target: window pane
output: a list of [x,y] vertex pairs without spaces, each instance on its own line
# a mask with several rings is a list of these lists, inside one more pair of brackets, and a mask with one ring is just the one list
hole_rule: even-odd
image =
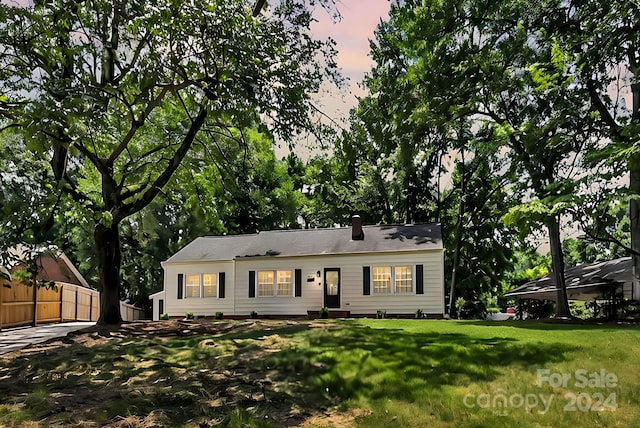
[[412,292],[412,266],[396,266],[395,269],[395,280],[396,292],[401,293],[405,293]]
[[274,271],[258,271],[258,276],[257,280],[258,284],[258,296],[273,296],[274,292]]
[[391,293],[391,267],[372,267],[373,291],[375,293]]
[[217,274],[203,274],[203,297],[217,297]]
[[292,296],[292,271],[277,271],[277,296]]
[[339,273],[336,271],[328,271],[325,273],[326,285],[326,294],[330,296],[334,296],[338,295]]
[[192,297],[200,297],[200,275],[186,275],[185,282],[186,288],[185,295],[187,298]]

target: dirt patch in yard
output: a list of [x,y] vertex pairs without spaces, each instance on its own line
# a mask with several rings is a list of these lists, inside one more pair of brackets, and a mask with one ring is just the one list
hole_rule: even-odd
[[354,425],[356,419],[368,412],[360,410],[338,411],[330,397],[323,395],[323,388],[315,381],[326,371],[322,364],[314,361],[299,347],[301,334],[308,330],[339,328],[338,324],[308,321],[264,320],[224,321],[193,320],[188,322],[172,321],[126,323],[118,327],[93,326],[56,339],[0,356],[0,426],[105,426],[109,427],[218,426],[261,426],[346,427]]

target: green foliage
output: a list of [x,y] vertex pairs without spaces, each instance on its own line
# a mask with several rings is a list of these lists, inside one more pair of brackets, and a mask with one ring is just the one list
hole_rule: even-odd
[[[117,7],[109,3],[93,3],[88,8],[66,1],[55,3],[37,2],[28,6],[0,5],[0,84],[4,88],[0,104],[4,133],[24,147],[8,151],[7,166],[17,174],[2,175],[2,213],[12,220],[6,237],[13,245],[23,240],[39,243],[54,236],[63,249],[76,245],[79,252],[90,252],[84,238],[95,235],[97,254],[81,258],[100,274],[93,276],[109,294],[108,319],[116,319],[121,274],[119,241],[132,250],[140,239],[139,225],[156,221],[143,212],[161,194],[178,189],[169,185],[186,158],[194,164],[208,156],[218,159],[207,171],[207,180],[230,173],[216,184],[228,190],[232,200],[247,197],[238,204],[245,209],[227,225],[212,221],[217,230],[254,231],[257,224],[272,226],[287,208],[287,220],[293,217],[290,185],[279,181],[283,169],[274,162],[258,158],[252,178],[236,172],[248,152],[245,142],[260,139],[269,146],[276,137],[291,142],[298,132],[312,132],[310,93],[316,91],[326,76],[336,81],[333,41],[317,41],[308,34],[313,19],[303,2],[283,2],[273,7],[268,14],[253,17],[244,0],[215,2],[205,8],[187,1],[162,1],[152,4],[138,3]],[[132,295],[147,295],[149,286],[143,268],[127,261],[122,267]],[[203,175],[189,185],[196,189],[180,201],[193,211],[193,215],[207,214],[198,201]],[[208,210],[224,210],[226,200],[220,197]],[[241,144],[232,152],[222,148],[230,140]],[[138,255],[158,261],[164,251]],[[180,210],[161,213],[175,220]],[[248,128],[261,127],[260,137]],[[75,244],[73,232],[82,232]]]
[[162,320],[169,320],[169,315],[166,313],[162,313],[164,314],[160,314],[159,319]]
[[185,319],[190,320],[194,319],[194,313],[192,312],[186,312],[185,317]]
[[322,307],[320,310],[320,314],[321,318],[328,318],[329,314],[330,311],[328,307]]
[[541,255],[533,251],[525,252],[515,252],[514,259],[514,271],[508,278],[509,283],[515,286],[518,286],[530,281],[538,279],[550,273],[551,271],[551,259],[550,255]]
[[216,312],[215,315],[215,319],[219,320],[223,319],[223,312]]
[[416,319],[420,319],[424,318],[424,314],[422,310],[423,309],[417,309],[414,314]]
[[570,304],[571,315],[576,318],[583,319],[594,319],[594,312],[593,308],[588,305],[587,302],[571,301]]

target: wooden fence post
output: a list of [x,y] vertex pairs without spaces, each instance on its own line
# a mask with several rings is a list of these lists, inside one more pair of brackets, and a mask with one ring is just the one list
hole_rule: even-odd
[[37,326],[37,293],[38,289],[37,286],[37,282],[34,278],[33,285],[33,290],[34,294],[33,301],[33,322],[32,324],[34,327]]
[[75,321],[78,321],[78,288],[76,288],[75,299]]
[[63,318],[63,300],[64,290],[64,286],[61,284],[59,288],[60,302],[60,323],[63,323],[64,319]]

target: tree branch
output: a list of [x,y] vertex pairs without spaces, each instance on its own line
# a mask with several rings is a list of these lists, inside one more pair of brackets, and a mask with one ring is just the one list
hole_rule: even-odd
[[202,127],[208,114],[207,108],[203,106],[197,116],[195,117],[189,130],[185,136],[180,146],[174,155],[170,160],[166,168],[157,178],[139,199],[127,204],[123,204],[122,208],[114,214],[114,222],[116,223],[129,216],[141,210],[149,204],[169,181],[176,170],[179,166],[191,147],[195,139],[198,132]]

